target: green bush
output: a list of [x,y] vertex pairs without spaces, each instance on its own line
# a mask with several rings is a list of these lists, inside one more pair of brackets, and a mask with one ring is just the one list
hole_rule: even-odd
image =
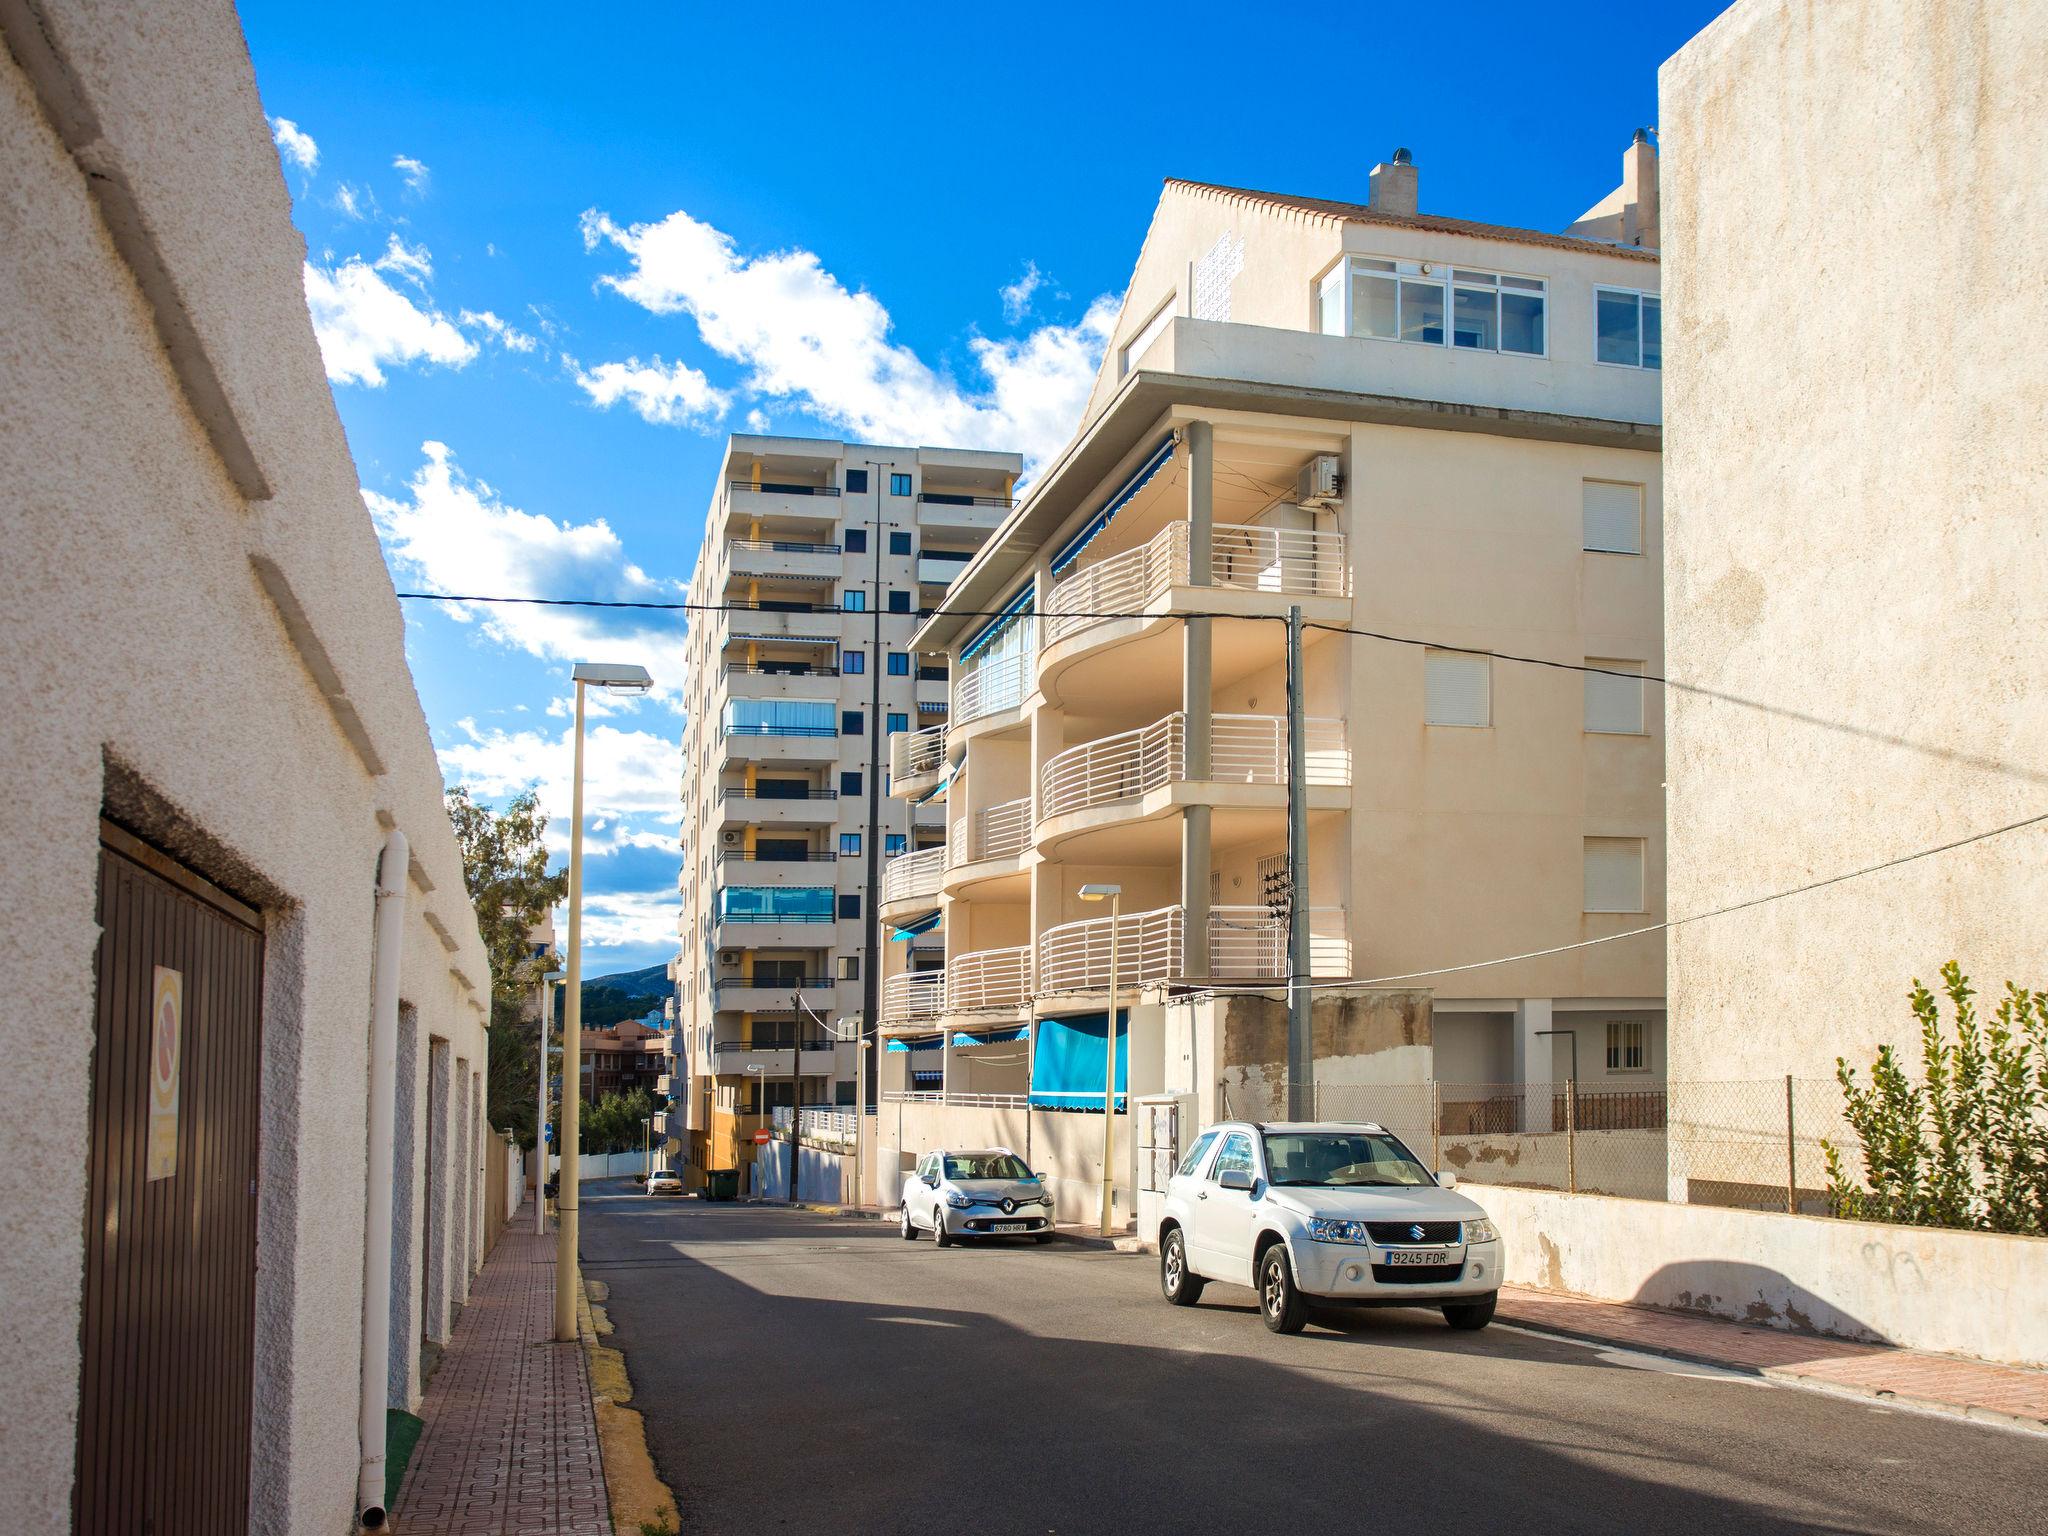
[[1867,1088],[1858,1084],[1856,1071],[1838,1057],[1837,1074],[1845,1095],[1845,1115],[1861,1146],[1865,1171],[1859,1182],[1845,1166],[1839,1147],[1824,1141],[1833,1213],[1847,1218],[2048,1236],[2048,994],[2011,985],[1989,1021],[1979,1021],[1968,980],[1953,960],[1942,968],[1943,989],[1954,1015],[1954,1043],[1949,1043],[1935,995],[1916,979],[1910,1000],[1921,1034],[1922,1081],[1911,1082],[1892,1045],[1881,1046]]

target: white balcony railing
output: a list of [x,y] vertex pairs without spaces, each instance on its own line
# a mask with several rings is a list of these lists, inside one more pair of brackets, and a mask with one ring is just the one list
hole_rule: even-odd
[[[855,1147],[858,1131],[858,1117],[853,1111],[807,1107],[802,1109],[800,1123],[802,1140],[812,1144],[848,1148]],[[793,1111],[787,1106],[776,1106],[771,1109],[772,1133],[779,1139],[788,1139]]]
[[892,783],[938,771],[944,762],[946,727],[939,725],[912,732],[897,732],[890,737]]
[[[1351,589],[1343,534],[1245,524],[1212,525],[1209,586],[1287,595],[1344,597]],[[1098,622],[1098,616],[1132,614],[1169,587],[1191,584],[1191,524],[1176,521],[1161,528],[1147,543],[1082,568],[1055,585],[1045,598],[1045,644],[1050,644]]]
[[1007,634],[992,649],[965,663],[956,663],[951,685],[950,723],[959,724],[1019,707],[1030,691],[1037,653],[1037,621],[1029,615],[1018,620]]
[[904,973],[884,979],[881,1015],[883,1022],[909,1022],[939,1019],[946,1011],[945,973],[942,969]]
[[947,1010],[953,1012],[1016,1007],[1029,1001],[1031,990],[1030,946],[979,951],[951,960],[947,968]]
[[[1220,906],[1211,908],[1208,941],[1210,974],[1217,977],[1286,979],[1289,974],[1287,917],[1260,906]],[[1319,907],[1310,909],[1310,975],[1317,977],[1345,977],[1351,974],[1350,949],[1343,908]]]
[[883,868],[881,899],[885,905],[900,901],[937,897],[946,865],[947,848],[941,845],[911,853],[899,854],[889,860]]
[[[1045,930],[1038,938],[1037,991],[1106,990],[1109,985],[1111,918],[1105,917],[1072,922]],[[1177,905],[1144,912],[1124,914],[1117,919],[1117,984],[1120,989],[1181,974],[1183,910]]]
[[[1134,798],[1171,783],[1186,781],[1185,717],[1178,712],[1150,725],[1069,748],[1047,761],[1040,774],[1040,820],[1091,806]],[[1211,763],[1207,781],[1246,784],[1285,784],[1287,775],[1286,722],[1283,717],[1256,715],[1215,715],[1211,717]],[[1348,785],[1351,780],[1350,758],[1342,721],[1313,717],[1305,722],[1306,776],[1310,785]]]
[[1031,798],[1027,796],[982,809],[956,820],[950,845],[952,866],[956,866],[981,860],[1014,857],[1024,852],[1029,845],[1031,825]]

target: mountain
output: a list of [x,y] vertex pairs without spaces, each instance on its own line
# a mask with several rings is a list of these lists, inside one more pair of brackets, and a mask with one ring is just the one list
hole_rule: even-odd
[[[659,1012],[671,991],[665,965],[655,965],[643,969],[585,978],[582,985],[581,1021],[586,1029],[604,1028],[628,1019],[638,1019],[651,1012]],[[557,990],[556,1021],[561,1019],[564,999],[563,991]]]
[[611,991],[633,996],[654,996],[658,1001],[670,991],[665,965],[658,964],[638,970],[585,978],[583,984],[587,1002],[591,991]]

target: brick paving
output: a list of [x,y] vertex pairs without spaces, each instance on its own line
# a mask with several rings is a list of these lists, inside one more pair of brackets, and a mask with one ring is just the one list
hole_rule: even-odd
[[2048,1429],[2048,1373],[1880,1345],[1856,1343],[1723,1320],[1690,1317],[1654,1309],[1507,1287],[1500,1294],[1499,1320],[1739,1370],[2040,1429]]
[[406,1536],[613,1536],[583,1345],[552,1343],[555,1234],[538,1237],[515,1222],[507,1225],[472,1289],[420,1407],[425,1426],[394,1507],[390,1529]]

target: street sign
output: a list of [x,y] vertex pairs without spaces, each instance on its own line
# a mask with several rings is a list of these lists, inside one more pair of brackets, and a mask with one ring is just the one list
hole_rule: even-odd
[[755,1131],[753,1140],[757,1144],[767,1144],[771,1139],[771,1132],[766,1128]]

